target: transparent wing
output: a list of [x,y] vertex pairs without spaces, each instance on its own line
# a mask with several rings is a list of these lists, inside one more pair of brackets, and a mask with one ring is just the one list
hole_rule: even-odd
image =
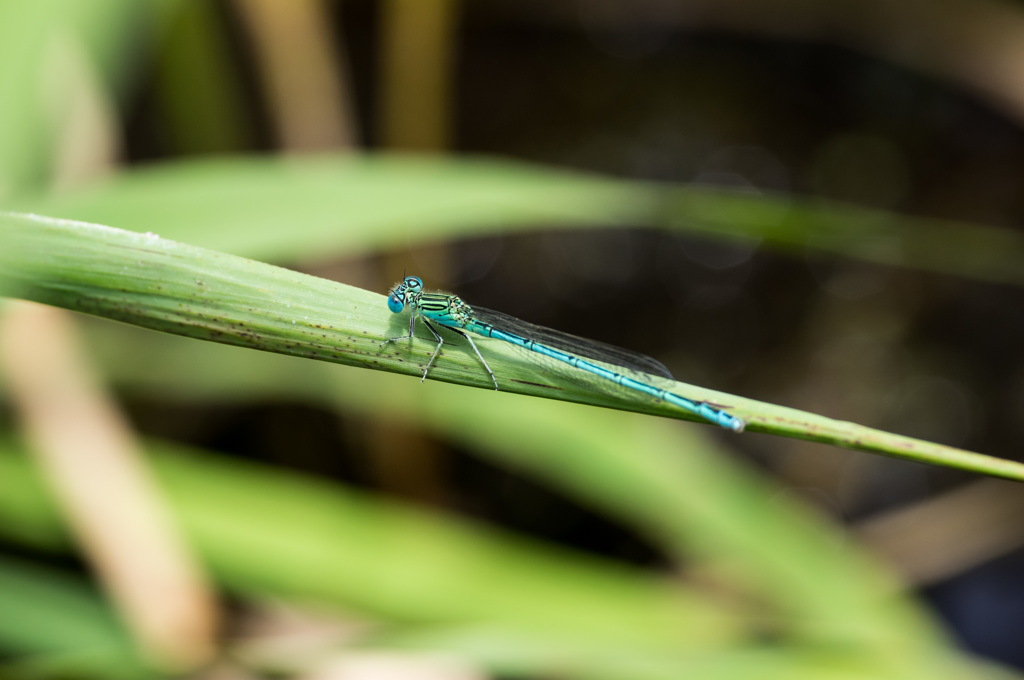
[[473,306],[473,316],[480,321],[493,325],[497,328],[575,355],[651,375],[673,379],[672,375],[666,367],[655,359],[640,353],[533,324],[501,312]]

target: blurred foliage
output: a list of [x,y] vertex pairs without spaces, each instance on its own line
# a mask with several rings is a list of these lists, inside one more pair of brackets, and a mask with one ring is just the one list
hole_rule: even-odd
[[[1020,262],[1024,257],[1024,239],[1016,231],[963,223],[918,219],[842,204],[690,186],[620,180],[505,161],[465,158],[346,154],[336,157],[274,159],[257,157],[171,163],[120,174],[95,186],[74,191],[13,198],[4,204],[11,210],[82,220],[139,231],[144,229],[172,239],[259,259],[293,260],[322,257],[326,249],[351,256],[390,247],[415,247],[456,238],[526,229],[630,224],[675,230],[799,251],[804,250],[1018,285],[1024,284]],[[291,231],[278,228],[284,221],[302,226]]]
[[145,677],[150,674],[134,649],[131,639],[102,597],[88,584],[82,580],[39,565],[5,558],[0,561],[0,592],[4,593],[0,605],[0,635],[4,649],[19,652],[18,662],[1,667],[9,676],[40,677],[52,676]]
[[[949,398],[915,421],[914,400],[882,381],[968,374],[971,360],[1007,375],[1016,327],[987,328],[991,317],[961,327],[984,329],[992,356],[955,358],[913,338],[909,322],[969,285],[1021,284],[1022,239],[1017,229],[973,225],[989,215],[934,209],[940,220],[898,216],[914,170],[885,135],[915,142],[918,125],[859,136],[846,130],[813,152],[811,181],[782,182],[774,160],[757,151],[687,167],[711,147],[748,148],[756,121],[794,143],[810,133],[785,117],[780,101],[798,98],[768,77],[758,81],[771,94],[752,106],[738,64],[724,54],[692,72],[656,58],[671,31],[654,25],[616,29],[590,16],[578,31],[555,31],[560,10],[469,7],[463,48],[491,56],[514,44],[513,59],[464,60],[454,67],[465,85],[457,134],[466,152],[504,153],[588,169],[578,172],[468,154],[420,158],[380,153],[194,159],[181,154],[258,149],[271,122],[257,109],[227,3],[105,0],[0,1],[0,208],[96,222],[145,233],[111,236],[118,246],[98,247],[74,230],[0,231],[4,282],[31,281],[33,297],[130,321],[158,319],[149,326],[298,356],[259,353],[87,320],[89,348],[144,432],[200,442],[196,448],[150,440],[145,451],[191,545],[245,621],[248,609],[281,600],[341,620],[364,620],[367,630],[279,663],[246,656],[238,638],[223,641],[225,661],[247,672],[308,673],[326,656],[367,651],[447,653],[492,674],[586,678],[1010,677],[956,649],[933,615],[823,513],[784,489],[826,476],[784,469],[807,452],[792,440],[722,439],[717,432],[640,415],[523,397],[302,360],[337,350],[351,364],[378,360],[372,346],[401,323],[379,304],[389,273],[368,276],[383,251],[442,244],[457,264],[439,277],[473,286],[493,263],[487,243],[505,243],[514,278],[495,266],[495,299],[547,289],[613,329],[658,328],[697,379],[730,365],[753,376],[744,383],[727,376],[710,384],[858,421],[935,426],[981,411],[960,389],[920,389]],[[143,665],[109,598],[73,571],[80,553],[5,409],[0,417],[0,533],[10,557],[0,563],[0,672],[11,677],[137,677],[166,675]],[[478,477],[451,486],[468,497],[435,509],[330,479],[331,461],[379,457],[378,465],[415,470],[437,441],[533,481],[539,490],[516,495],[484,475],[486,504],[466,494]],[[648,552],[639,566],[611,549],[603,557],[458,516],[517,502],[550,531],[568,521],[537,498],[551,492],[603,519],[608,532],[627,530]],[[256,422],[223,440],[214,432],[217,415],[257,404],[302,404],[344,422],[343,448],[289,420],[272,464],[256,464],[264,432]],[[122,112],[126,159],[160,160],[148,165],[128,163],[108,177],[68,171],[106,129],[83,112],[84,100],[114,118]],[[354,95],[372,134],[366,15],[377,3],[349,3],[343,32],[356,70]],[[952,441],[998,452],[1016,433],[1012,389],[991,389],[979,416],[996,434]],[[779,319],[759,356],[734,349],[768,297],[762,319]],[[576,228],[649,227],[665,233],[642,260],[637,242]],[[436,369],[440,379],[482,385],[467,358],[452,351]],[[190,246],[301,267],[360,285],[347,286]],[[750,470],[731,447],[754,459],[778,456],[782,485]],[[936,192],[930,207],[980,186],[983,204],[997,183],[983,180]],[[861,85],[865,111],[894,84],[870,73]],[[489,239],[518,230],[539,233],[540,251]],[[759,262],[810,260],[808,276],[749,263],[756,250]],[[350,325],[341,331],[295,325],[299,311]],[[44,271],[68,271],[84,260],[95,278],[42,280]],[[409,251],[389,258],[431,268],[429,253]],[[580,33],[601,58],[554,58],[579,49]],[[914,467],[881,467],[893,479],[923,479]],[[496,349],[509,376],[522,370],[511,351]],[[575,400],[603,403],[567,381],[560,387]],[[612,121],[603,135],[580,123],[602,114]],[[998,307],[992,286],[962,290]],[[832,450],[814,450],[813,460],[849,461]],[[794,186],[820,192],[827,200],[787,193]],[[308,475],[290,471],[323,452]],[[255,334],[232,323],[266,322]]]

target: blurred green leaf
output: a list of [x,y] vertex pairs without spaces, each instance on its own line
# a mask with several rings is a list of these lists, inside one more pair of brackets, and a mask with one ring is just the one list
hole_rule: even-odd
[[[456,652],[496,670],[541,673],[558,671],[574,677],[610,679],[679,677],[678,673],[704,670],[712,677],[741,677],[764,664],[765,677],[804,676],[831,677],[956,678],[969,666],[945,648],[925,623],[894,590],[864,590],[856,561],[848,570],[850,594],[827,590],[835,585],[826,574],[825,599],[815,610],[781,617],[748,600],[748,631],[737,620],[741,598],[728,607],[679,582],[670,582],[629,568],[582,556],[270,468],[203,455],[175,446],[153,443],[148,448],[158,476],[185,533],[212,570],[230,590],[254,597],[278,596],[295,601],[363,610],[405,626],[383,630],[371,644]],[[36,517],[48,498],[22,451],[8,441],[0,439],[0,534],[21,523],[44,524],[52,510]],[[56,524],[37,537],[37,546],[58,549],[66,545]],[[836,559],[800,565],[801,553],[793,564],[813,580]],[[777,642],[765,649],[753,644],[764,630],[773,632]],[[867,593],[870,597],[846,611],[841,605]],[[763,554],[754,554],[754,571],[764,562]],[[984,677],[976,667],[969,677]]]
[[244,256],[281,261],[295,258],[326,257],[336,253],[350,255],[484,233],[515,225],[592,224],[618,225],[651,208],[653,194],[634,184],[509,162],[390,155],[364,156],[354,155],[274,158],[253,157],[169,163],[119,174],[95,186],[77,191],[7,201],[11,209],[96,222],[130,230],[152,231],[168,238]]
[[94,186],[72,192],[19,197],[2,203],[7,209],[102,223],[131,230],[158,232],[165,237],[249,257],[277,261],[359,254],[473,236],[543,227],[648,226],[753,242],[800,252],[828,254],[1018,285],[1024,284],[1024,237],[1014,231],[963,223],[916,218],[820,200],[618,179],[496,159],[355,154],[351,155],[277,158],[258,157],[176,162],[127,171]]
[[[0,294],[59,306],[170,333],[279,353],[418,376],[433,350],[433,343],[399,342],[382,349],[380,342],[403,334],[404,317],[389,313],[381,295],[245,259],[143,234],[83,223],[0,212]],[[749,431],[784,435],[1016,480],[1024,480],[1024,464],[965,451],[651,376],[651,383],[693,400],[717,403],[747,421]],[[604,381],[579,382],[576,369],[557,363],[537,372],[531,358],[506,342],[480,342],[481,351],[504,385],[504,391],[693,420],[697,418],[666,403]],[[492,383],[470,352],[449,352],[430,370],[432,379],[491,389]]]
[[712,188],[679,190],[667,200],[663,215],[686,222],[685,228],[717,237],[728,236],[757,240],[801,254],[824,253],[886,265],[907,267],[993,282],[1024,285],[1024,240],[1019,231],[976,224],[906,216],[890,212],[820,199],[804,199],[781,195],[756,195]]
[[[544,545],[270,468],[193,454],[178,446],[150,444],[156,470],[184,531],[210,569],[232,590],[255,596],[275,595],[295,600],[359,609],[401,621],[466,623],[486,622],[529,633],[607,641],[634,649],[683,646],[697,649],[720,645],[734,636],[737,624],[727,612],[685,586],[623,566]],[[22,523],[39,526],[52,517],[46,494],[23,454],[10,441],[0,441],[0,534]],[[55,549],[65,547],[60,525],[51,525],[35,536],[35,545]]]
[[171,0],[35,0],[24,2],[10,1],[0,2],[0,168],[0,198],[28,189],[39,189],[48,181],[56,150],[61,118],[67,111],[66,95],[74,89],[74,79],[87,72],[112,90],[123,87],[131,64],[135,63],[146,36],[151,35],[164,15],[176,2]]
[[141,678],[151,676],[135,651],[130,637],[100,596],[81,580],[38,565],[0,558],[0,644],[8,654],[7,663],[0,663],[0,674],[4,677],[74,677]]

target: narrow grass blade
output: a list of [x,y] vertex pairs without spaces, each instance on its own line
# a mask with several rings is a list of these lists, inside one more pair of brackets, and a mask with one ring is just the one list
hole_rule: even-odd
[[[381,295],[261,263],[160,238],[97,225],[0,212],[0,294],[59,306],[174,334],[279,353],[419,376],[433,349],[433,342],[399,342],[380,349],[382,340],[401,335],[404,319],[390,313]],[[653,382],[692,400],[707,401],[730,410],[749,423],[748,431],[772,433],[1023,481],[1024,464],[909,438],[663,379],[652,378]],[[504,377],[505,391],[692,420],[690,414],[643,395],[623,394],[621,388],[590,382],[581,387],[571,366],[538,373],[523,356],[505,343],[479,343],[494,372]],[[471,353],[451,351],[430,371],[433,379],[473,386],[494,388]]]

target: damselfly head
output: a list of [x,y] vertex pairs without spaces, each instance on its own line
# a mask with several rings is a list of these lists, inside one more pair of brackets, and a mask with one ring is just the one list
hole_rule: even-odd
[[395,286],[390,293],[388,299],[388,306],[391,311],[395,313],[401,312],[409,301],[409,298],[416,296],[422,291],[423,285],[421,278],[413,276],[406,276],[403,281]]

